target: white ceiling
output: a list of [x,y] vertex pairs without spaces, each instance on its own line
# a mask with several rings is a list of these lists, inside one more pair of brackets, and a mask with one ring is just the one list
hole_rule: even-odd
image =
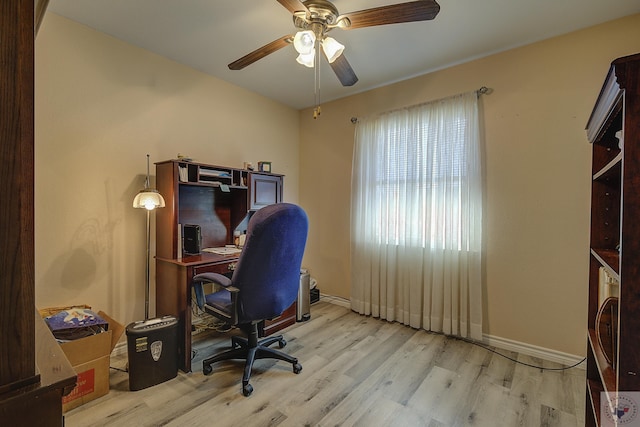
[[[228,70],[227,64],[269,42],[295,31],[290,12],[274,0],[50,0],[48,10],[145,49],[265,96],[297,109],[314,106],[314,71],[296,63],[296,54],[292,46],[288,46],[239,71]],[[321,65],[321,101],[325,102],[430,72],[474,59],[640,12],[640,0],[438,0],[441,7],[439,15],[432,21],[398,24],[349,30],[334,29],[330,35],[346,46],[345,55],[359,78],[359,82],[348,88],[341,85],[325,60]],[[335,0],[334,5],[343,13],[402,2],[398,0]]]

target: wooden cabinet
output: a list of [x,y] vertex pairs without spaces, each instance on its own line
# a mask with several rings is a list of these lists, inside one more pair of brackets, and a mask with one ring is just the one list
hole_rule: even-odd
[[640,391],[640,54],[614,60],[587,125],[587,137],[592,146],[592,185],[588,317],[586,425],[596,426],[609,414],[601,412],[601,399],[615,407],[614,392],[622,392]]
[[[221,247],[233,243],[234,231],[245,232],[252,212],[270,204],[282,202],[283,175],[273,174],[178,160],[170,160],[156,163],[156,187],[165,199],[166,207],[156,210],[156,316],[173,315],[179,319],[179,358],[180,368],[187,373],[191,370],[191,280],[194,275],[204,272],[231,274],[238,259],[237,255],[227,256],[205,253],[187,256],[182,249],[182,229],[185,224],[200,226],[202,248]],[[295,322],[295,303],[281,317],[263,323],[261,330],[266,336]]]
[[271,204],[277,203],[282,200],[282,177],[260,173],[251,173],[249,176],[250,196],[249,207],[252,210],[256,210]]

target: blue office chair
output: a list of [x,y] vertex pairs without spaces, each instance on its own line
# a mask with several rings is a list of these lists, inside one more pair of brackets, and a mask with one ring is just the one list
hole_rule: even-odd
[[[263,358],[274,358],[292,363],[294,373],[298,374],[303,369],[296,358],[268,347],[278,341],[281,349],[287,344],[282,335],[269,337],[258,341],[258,326],[260,322],[277,317],[297,299],[300,279],[300,270],[308,229],[308,220],[304,211],[296,205],[285,203],[279,203],[262,208],[251,217],[248,225],[246,241],[236,267],[231,278],[215,273],[203,273],[193,276],[193,282],[197,304],[201,309],[231,325],[237,325],[248,337],[233,336],[231,349],[214,355],[203,361],[203,372],[206,376],[212,372],[212,364],[218,361],[236,359],[246,359],[242,382],[244,395],[249,396],[254,389],[249,383],[252,367],[255,360]],[[203,288],[203,283],[214,283],[220,286],[221,290],[205,295]]]

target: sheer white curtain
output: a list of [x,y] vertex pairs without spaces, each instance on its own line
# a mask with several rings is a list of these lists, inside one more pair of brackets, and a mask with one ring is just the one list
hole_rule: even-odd
[[481,278],[482,200],[482,180],[477,93],[470,92],[445,99],[364,119],[357,123],[352,177],[351,238],[351,308],[359,313],[399,322],[418,328],[478,339],[482,339],[482,282]]

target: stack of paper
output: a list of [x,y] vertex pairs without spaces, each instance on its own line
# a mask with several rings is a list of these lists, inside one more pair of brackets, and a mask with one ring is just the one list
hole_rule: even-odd
[[214,248],[206,248],[202,249],[203,252],[207,252],[217,254],[224,255],[228,255],[237,254],[241,253],[241,249],[234,247],[218,247]]

